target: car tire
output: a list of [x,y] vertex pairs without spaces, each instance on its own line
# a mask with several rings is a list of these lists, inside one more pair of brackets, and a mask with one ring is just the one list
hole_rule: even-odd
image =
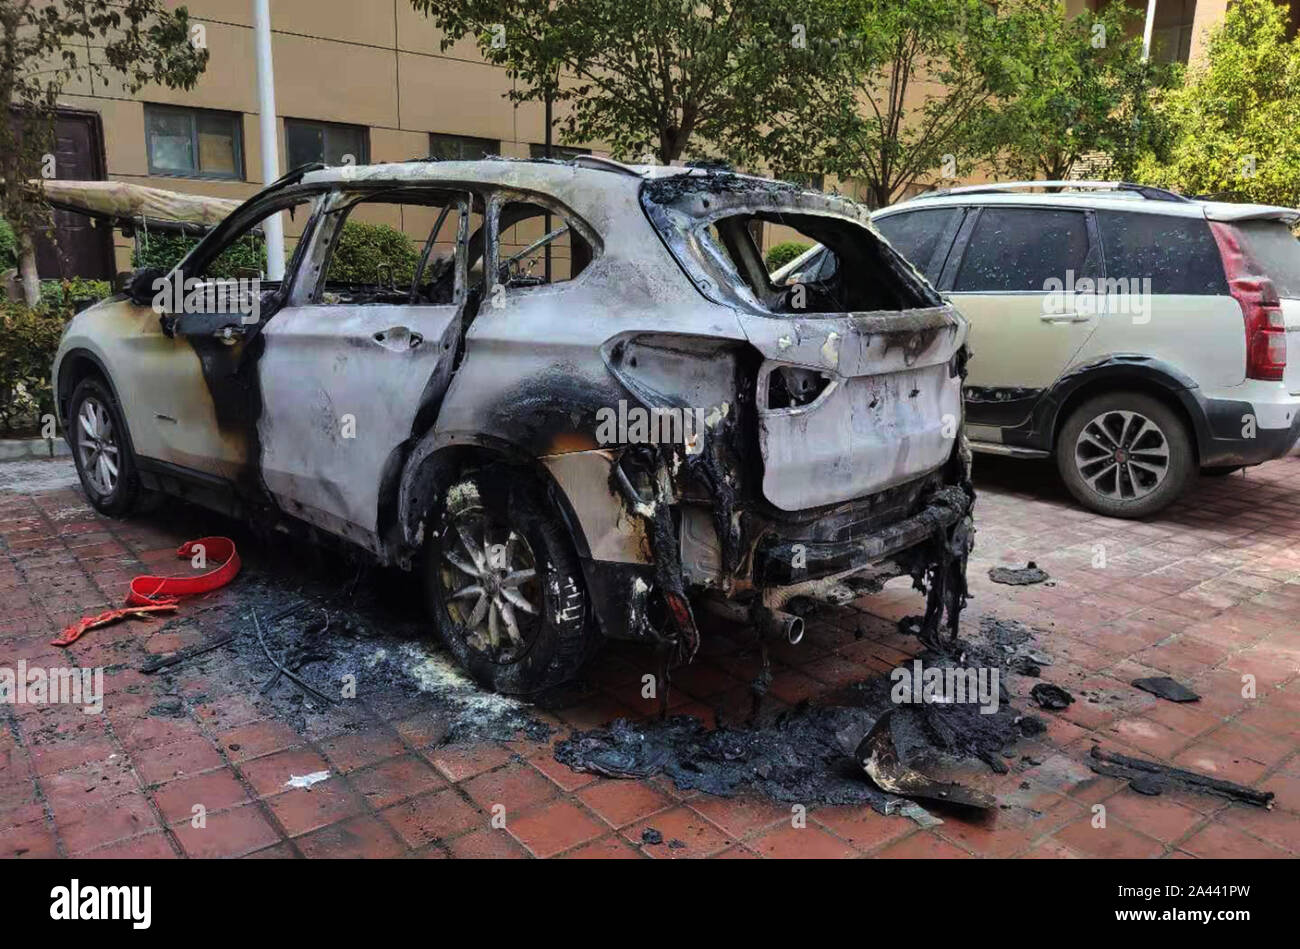
[[131,444],[118,403],[107,384],[93,376],[81,380],[74,389],[69,404],[69,436],[75,465],[83,490],[93,507],[102,514],[117,517],[125,516],[135,509],[141,497],[141,490]]
[[1136,392],[1114,392],[1088,399],[1071,413],[1059,433],[1055,450],[1058,469],[1070,493],[1087,508],[1110,517],[1139,518],[1153,514],[1176,500],[1195,480],[1197,469],[1194,448],[1186,425],[1171,408],[1151,396]]
[[426,600],[442,640],[459,664],[479,683],[504,694],[534,694],[573,679],[600,640],[592,618],[584,577],[567,531],[535,481],[503,469],[482,467],[462,470],[449,489],[441,492],[430,515],[422,567]]

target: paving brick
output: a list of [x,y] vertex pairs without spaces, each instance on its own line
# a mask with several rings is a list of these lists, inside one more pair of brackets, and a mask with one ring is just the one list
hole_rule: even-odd
[[[671,810],[657,814],[624,828],[620,833],[629,841],[640,846],[645,855],[659,858],[706,857],[720,852],[735,841],[697,812],[686,806],[680,806]],[[659,832],[663,842],[659,844],[647,844],[642,834],[649,828]],[[674,842],[682,845],[674,847]]]
[[556,786],[526,762],[513,761],[495,770],[483,773],[462,783],[460,788],[482,809],[490,814],[496,805],[503,806],[508,819],[554,797],[557,792]]
[[202,735],[162,745],[140,749],[132,754],[132,762],[144,784],[155,785],[224,766],[224,762],[211,741]]
[[238,857],[274,844],[281,839],[279,834],[266,819],[256,804],[248,804],[217,814],[207,815],[205,826],[196,828],[189,822],[178,824],[171,829],[187,856],[198,858]]
[[673,805],[677,802],[661,791],[650,785],[628,780],[607,779],[588,786],[577,793],[577,797],[592,811],[616,829]]
[[238,767],[245,778],[261,796],[273,795],[285,791],[291,778],[295,776],[301,777],[330,770],[328,762],[315,752],[307,748],[299,747],[276,752],[269,755],[240,763]]
[[404,754],[405,747],[397,736],[387,728],[378,727],[343,735],[320,742],[319,747],[336,771],[344,773]]
[[577,805],[567,800],[557,800],[507,822],[508,831],[536,857],[549,857],[594,839],[607,831],[606,825]]
[[398,834],[409,848],[415,849],[430,843],[455,836],[477,827],[487,826],[489,820],[464,799],[456,789],[449,788],[420,796],[382,811],[381,816]]
[[377,765],[349,773],[348,781],[374,808],[382,808],[417,795],[446,785],[445,780],[426,762],[417,756],[409,754],[400,757],[392,758]]
[[229,766],[196,775],[177,779],[151,790],[150,794],[167,822],[190,820],[194,815],[196,805],[201,806],[208,813],[247,803],[249,799],[248,793],[233,770]]
[[858,856],[857,852],[843,841],[812,823],[802,827],[786,825],[770,830],[747,842],[746,847],[759,855],[766,858],[799,859],[844,859]]
[[295,843],[307,858],[363,858],[370,859],[400,856],[405,850],[404,845],[389,828],[375,818],[368,815],[360,815],[312,832],[298,839]]

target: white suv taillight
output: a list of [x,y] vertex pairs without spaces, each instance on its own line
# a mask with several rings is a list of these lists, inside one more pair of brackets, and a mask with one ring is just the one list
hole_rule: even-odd
[[1246,349],[1246,378],[1282,381],[1287,360],[1286,331],[1279,295],[1272,281],[1261,275],[1261,269],[1248,254],[1238,231],[1228,223],[1210,221],[1210,227],[1219,247],[1231,295],[1237,300],[1243,311]]

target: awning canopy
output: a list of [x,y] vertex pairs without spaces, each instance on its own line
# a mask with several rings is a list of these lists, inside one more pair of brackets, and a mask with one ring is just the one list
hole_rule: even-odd
[[119,181],[44,180],[32,183],[41,187],[49,203],[56,208],[107,220],[130,233],[139,227],[151,231],[167,231],[201,234],[217,224],[243,202],[236,200],[175,192]]

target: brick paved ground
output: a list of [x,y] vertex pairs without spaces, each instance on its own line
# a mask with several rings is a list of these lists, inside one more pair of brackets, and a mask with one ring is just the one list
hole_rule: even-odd
[[[577,774],[553,762],[549,745],[524,741],[431,747],[426,718],[408,708],[370,714],[359,731],[300,733],[265,713],[252,682],[217,674],[177,673],[171,687],[186,699],[179,717],[147,714],[158,698],[155,683],[126,666],[108,675],[105,713],[89,716],[70,706],[0,706],[0,856],[597,856],[783,856],[1280,857],[1300,855],[1300,498],[1300,460],[1293,457],[1232,478],[1204,479],[1193,495],[1151,523],[1111,521],[1085,513],[1066,501],[1051,469],[1044,465],[980,460],[977,552],[971,567],[971,620],[989,612],[1044,629],[1040,644],[1056,658],[1043,677],[1068,687],[1080,700],[1050,718],[1050,729],[993,786],[1010,806],[976,822],[953,817],[933,829],[861,808],[814,807],[803,829],[792,826],[788,805],[678,793],[664,781],[613,781]],[[218,518],[191,512],[187,524],[174,511],[120,523],[95,516],[75,489],[16,491],[0,471],[0,665],[68,665],[68,656],[46,644],[63,623],[118,602],[130,577],[148,568],[174,569],[174,547],[199,524],[209,533],[233,529]],[[780,707],[890,669],[917,649],[892,623],[919,607],[919,597],[899,581],[882,595],[814,622],[800,647],[778,649],[769,707]],[[1268,811],[1185,793],[1146,798],[1086,770],[1087,751],[1096,743],[1277,792],[1277,807]],[[729,717],[745,706],[755,658],[736,642],[714,635],[697,664],[675,678],[674,710]],[[604,651],[591,675],[596,688],[576,706],[547,716],[563,730],[649,712],[638,695],[643,655],[621,646]],[[136,623],[92,632],[70,652],[79,665],[173,650],[185,640]],[[1127,685],[1135,676],[1174,675],[1204,696],[1195,705],[1166,703]],[[1015,588],[990,584],[987,568],[1031,559],[1052,573],[1055,585]],[[309,790],[284,788],[285,776],[322,770],[332,776]],[[684,847],[641,844],[647,826]],[[492,805],[506,805],[506,830],[490,827]],[[1012,690],[1022,703],[1035,680],[1016,677]],[[205,829],[189,823],[196,801],[208,810]],[[1254,676],[1256,698],[1242,698],[1242,675]],[[1106,807],[1106,827],[1093,827],[1096,803]]]

